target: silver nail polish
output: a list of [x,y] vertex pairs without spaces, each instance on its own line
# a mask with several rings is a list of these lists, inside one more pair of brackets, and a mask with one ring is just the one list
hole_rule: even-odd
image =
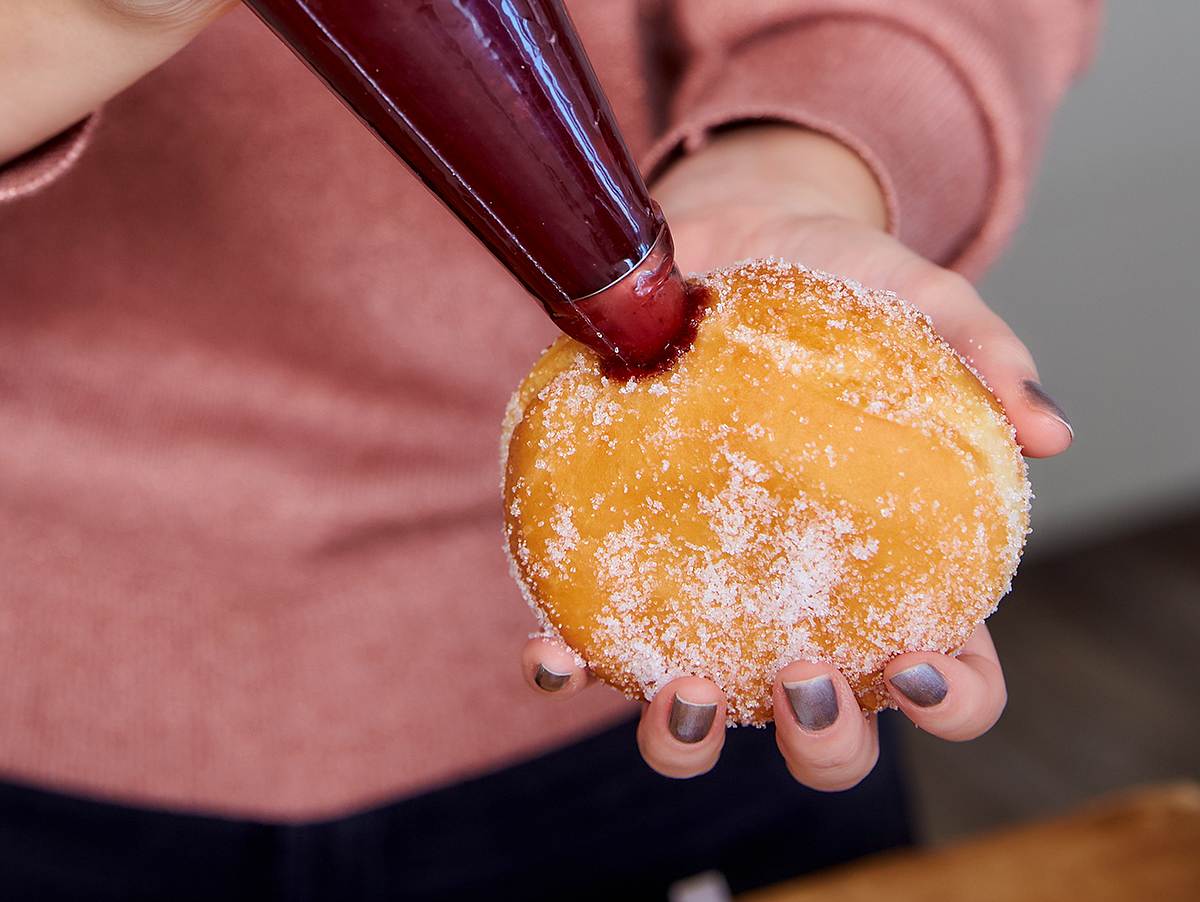
[[534,681],[538,687],[547,692],[556,692],[562,689],[569,681],[572,673],[560,673],[553,671],[539,663],[535,674]]
[[697,704],[689,702],[676,695],[673,701],[669,719],[669,731],[679,741],[688,744],[693,744],[701,741],[707,736],[713,724],[718,703]]
[[784,682],[783,687],[795,718],[800,727],[810,732],[819,732],[831,726],[837,719],[839,707],[836,690],[829,676],[824,675],[801,681]]
[[1073,427],[1063,409],[1044,389],[1038,381],[1027,379],[1022,382],[1022,387],[1030,402],[1058,420],[1068,431],[1073,441],[1075,435]]
[[901,671],[890,678],[889,682],[914,704],[925,708],[937,705],[947,696],[949,687],[943,675],[930,664],[922,663]]

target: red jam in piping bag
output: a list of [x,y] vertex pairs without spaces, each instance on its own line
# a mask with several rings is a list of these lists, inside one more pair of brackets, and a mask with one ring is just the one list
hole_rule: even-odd
[[688,341],[694,304],[674,262],[671,236],[658,206],[652,201],[561,0],[245,0],[338,95],[389,146],[532,293],[564,332],[594,348],[613,369],[632,374],[660,366]]

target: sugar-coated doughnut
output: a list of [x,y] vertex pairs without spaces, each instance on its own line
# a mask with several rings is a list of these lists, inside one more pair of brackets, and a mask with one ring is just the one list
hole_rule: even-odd
[[692,674],[711,678],[726,692],[730,722],[756,725],[772,719],[771,685],[779,669],[795,659],[830,661],[846,675],[867,712],[888,704],[880,671],[889,659],[907,650],[953,651],[992,612],[1011,583],[1028,529],[1030,490],[1014,432],[997,401],[962,359],[936,334],[928,318],[892,294],[777,261],[753,261],[698,278],[708,302],[691,348],[662,373],[628,380],[608,378],[595,354],[570,338],[559,338],[540,358],[515,395],[507,413],[502,444],[505,530],[515,577],[548,633],[561,637],[599,678],[636,698],[648,698],[675,677]]

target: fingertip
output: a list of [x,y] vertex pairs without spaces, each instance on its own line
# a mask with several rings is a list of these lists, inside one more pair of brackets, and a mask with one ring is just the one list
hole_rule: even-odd
[[724,743],[726,706],[724,694],[713,682],[699,677],[685,677],[673,681],[662,688],[644,710],[638,730],[638,740],[642,755],[651,768],[668,777],[687,778],[705,773],[715,765]]
[[676,681],[672,686],[672,697],[667,723],[668,731],[674,741],[688,745],[702,742],[712,731],[724,726],[724,694],[712,682],[698,677],[689,677]]
[[789,664],[778,673],[775,686],[776,720],[789,718],[797,727],[811,733],[819,732],[833,725],[846,705],[847,698],[854,696],[843,676],[831,665],[820,663],[799,661]]
[[939,669],[932,661],[918,661],[899,665],[889,673],[885,670],[885,678],[893,699],[926,710],[936,707],[946,700],[950,690],[950,684],[943,670],[949,669],[944,664]]
[[103,6],[134,23],[145,26],[174,30],[194,31],[207,24],[234,6],[236,0],[103,0]]
[[854,692],[843,675],[830,665],[810,662],[795,662],[782,669],[774,685],[774,700],[777,743],[794,778],[805,785],[820,791],[841,791],[857,785],[873,768],[878,758],[877,735],[873,718],[864,717]]
[[1007,698],[1003,675],[998,662],[989,655],[964,653],[959,658],[931,653],[909,653],[892,660],[884,670],[884,680],[892,699],[914,724],[933,735],[952,741],[964,741],[976,738],[989,730],[1002,714]]
[[1064,410],[1047,392],[1036,378],[1029,377],[1018,380],[1018,396],[1013,405],[1025,413],[1017,427],[1018,440],[1022,445],[1026,456],[1042,458],[1051,457],[1064,452],[1072,445],[1075,437],[1074,429]]
[[588,681],[586,669],[580,667],[574,653],[559,642],[546,637],[534,637],[527,642],[522,653],[522,670],[528,685],[541,696],[560,699],[569,698],[584,688]]

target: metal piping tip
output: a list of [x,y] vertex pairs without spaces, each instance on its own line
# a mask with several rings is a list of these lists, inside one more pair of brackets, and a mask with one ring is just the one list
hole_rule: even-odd
[[675,339],[688,328],[692,311],[687,288],[674,260],[674,244],[665,221],[649,250],[626,274],[600,289],[585,296],[564,302],[547,305],[550,316],[564,332],[595,350],[607,362],[616,362],[631,370],[651,366],[666,353]]

